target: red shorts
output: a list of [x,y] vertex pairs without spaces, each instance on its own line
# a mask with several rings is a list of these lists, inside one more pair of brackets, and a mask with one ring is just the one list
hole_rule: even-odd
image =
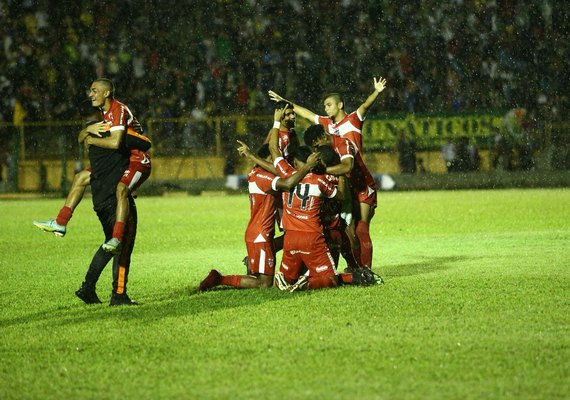
[[369,186],[365,186],[367,187],[362,191],[357,192],[355,191],[354,190],[354,194],[359,203],[364,203],[369,205],[372,209],[376,208],[377,204],[377,192],[375,188]]
[[140,161],[130,161],[128,168],[125,171],[120,181],[129,188],[130,191],[132,192],[139,188],[148,178],[151,172],[151,165],[149,160],[147,164]]
[[272,242],[246,242],[246,246],[249,262],[249,269],[252,274],[261,274],[274,276],[275,272],[275,253],[273,247]]
[[310,277],[321,277],[336,276],[336,265],[326,243],[324,235],[318,232],[308,232],[286,231],[284,241],[283,255],[280,270],[288,281],[294,281],[308,269]]

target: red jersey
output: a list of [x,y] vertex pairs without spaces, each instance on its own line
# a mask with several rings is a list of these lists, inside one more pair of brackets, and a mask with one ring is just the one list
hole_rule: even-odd
[[[123,130],[123,141],[127,142],[127,135],[130,135],[134,138],[144,141],[148,141],[150,146],[150,141],[143,134],[141,125],[127,106],[116,99],[112,99],[110,108],[107,112],[103,112],[103,120],[110,124],[110,132],[119,130]],[[130,162],[137,162],[146,165],[150,165],[150,157],[148,153],[139,149],[129,148],[130,154]]]
[[333,142],[332,146],[336,153],[339,154],[341,160],[347,157],[351,157],[354,158],[354,165],[352,171],[347,176],[353,190],[353,191],[358,192],[367,191],[369,187],[372,190],[376,190],[376,185],[375,180],[363,161],[361,153],[356,149],[352,142],[345,138],[339,136],[331,135]]
[[256,165],[248,174],[248,185],[250,204],[250,219],[245,234],[245,241],[257,243],[270,241],[274,238],[275,228],[276,200],[272,192],[272,185],[274,180],[278,179],[276,176]]
[[282,179],[286,179],[287,178],[297,171],[286,159],[282,157],[279,157],[275,159],[273,164],[277,171],[279,175]]
[[126,105],[115,99],[112,99],[110,108],[107,112],[103,112],[103,121],[110,123],[110,131],[124,130],[126,135],[127,128],[129,128],[142,135],[142,128],[140,124]]
[[351,141],[355,146],[358,152],[362,152],[362,126],[364,118],[359,115],[358,110],[346,115],[343,119],[335,123],[330,117],[316,116],[315,119],[315,123],[318,124],[323,125],[326,131],[333,135],[345,138]]
[[323,227],[320,214],[321,210],[321,206],[325,198],[332,198],[336,196],[337,191],[337,187],[323,175],[318,175],[313,173],[309,173],[302,179],[298,185],[289,192],[283,192],[283,212],[282,225],[286,231],[317,232],[323,233]]
[[288,162],[292,163],[291,152],[291,147],[292,140],[297,137],[296,131],[293,128],[289,131],[283,130],[279,130],[278,139],[278,147],[282,155]]

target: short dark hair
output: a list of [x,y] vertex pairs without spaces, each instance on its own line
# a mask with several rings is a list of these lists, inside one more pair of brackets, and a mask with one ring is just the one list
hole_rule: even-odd
[[316,148],[316,152],[319,153],[321,160],[326,167],[335,165],[340,164],[340,156],[331,146],[327,145],[321,145]]
[[326,135],[326,133],[323,126],[319,124],[320,125],[312,125],[307,128],[304,133],[304,141],[307,146],[309,146],[314,147],[314,143],[320,138],[325,135]]
[[306,163],[308,158],[312,153],[312,149],[307,146],[299,146],[295,151],[293,155],[294,158],[301,162]]
[[98,78],[94,80],[94,84],[96,82],[101,83],[108,88],[106,89],[110,91],[109,99],[110,98],[114,98],[115,88],[113,83],[112,80],[111,80],[107,78]]
[[277,102],[275,106],[275,109],[283,109],[286,105],[289,109],[293,109],[294,108],[292,103],[291,103],[287,101],[284,100]]
[[264,159],[268,157],[270,155],[269,144],[267,143],[265,144],[263,144],[257,151],[257,156]]
[[328,98],[332,97],[337,103],[342,102],[343,104],[342,108],[340,109],[344,109],[344,107],[345,103],[343,98],[340,93],[333,92],[325,95],[324,99],[323,97],[323,102]]

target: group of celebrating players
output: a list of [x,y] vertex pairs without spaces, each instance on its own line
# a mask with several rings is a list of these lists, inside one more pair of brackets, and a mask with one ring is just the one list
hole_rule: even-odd
[[[248,174],[248,184],[251,212],[249,223],[245,233],[245,239],[248,256],[244,260],[247,267],[247,275],[223,275],[216,269],[211,270],[198,287],[202,292],[220,285],[242,288],[258,288],[274,286],[285,291],[307,290],[332,287],[344,284],[370,285],[382,282],[381,277],[372,271],[373,248],[369,228],[377,203],[377,193],[374,179],[364,162],[362,154],[362,124],[369,109],[386,86],[386,79],[374,78],[374,91],[353,113],[344,111],[344,101],[338,93],[328,94],[324,100],[324,109],[327,116],[321,116],[270,91],[269,96],[277,105],[274,115],[274,123],[262,147],[254,155],[245,143],[239,142],[238,152],[256,164]],[[295,131],[296,114],[313,122],[303,134],[305,145],[301,146]],[[348,266],[343,273],[336,272],[341,253]],[[276,267],[276,253],[282,249],[282,258],[278,271]],[[285,233],[275,238],[276,221]]]
[[[380,276],[372,272],[372,245],[369,228],[377,203],[376,184],[362,158],[362,124],[369,109],[386,86],[386,79],[374,77],[374,92],[353,112],[347,115],[341,95],[335,93],[327,95],[324,100],[325,118],[270,91],[269,97],[277,103],[273,126],[260,150],[254,155],[245,143],[239,142],[238,152],[256,164],[248,175],[248,187],[252,213],[244,236],[248,254],[244,261],[247,267],[247,275],[223,275],[213,268],[198,287],[203,291],[222,285],[238,288],[257,288],[275,286],[284,291],[293,291],[335,287],[342,284],[369,285],[382,282]],[[114,84],[106,78],[99,78],[92,83],[89,95],[93,107],[97,109],[97,119],[85,125],[77,140],[87,145],[91,168],[77,173],[66,201],[55,219],[33,222],[36,227],[61,237],[65,235],[74,210],[81,200],[87,185],[91,185],[93,203],[105,234],[105,241],[94,254],[81,287],[74,293],[87,304],[101,303],[96,291],[96,284],[107,263],[113,258],[113,289],[109,305],[134,305],[126,291],[131,255],[136,234],[137,216],[132,193],[150,176],[149,140],[142,133],[142,128],[127,106],[114,98]],[[303,134],[305,145],[301,146],[295,131],[296,115],[314,122]],[[341,253],[348,266],[343,273],[336,272]],[[276,253],[279,249],[283,251],[280,266],[276,271]],[[285,233],[275,238],[276,222]]]

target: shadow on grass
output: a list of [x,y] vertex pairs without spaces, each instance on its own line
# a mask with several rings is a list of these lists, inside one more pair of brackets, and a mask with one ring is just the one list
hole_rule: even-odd
[[[86,305],[74,298],[77,304],[65,304],[49,309],[38,310],[38,312],[0,320],[0,328],[31,324],[36,324],[49,326],[55,324],[59,326],[69,324],[95,324],[101,321],[119,320],[123,321],[145,319],[151,321],[174,317],[185,317],[227,309],[256,306],[267,302],[280,301],[286,301],[296,298],[317,295],[319,291],[312,291],[292,293],[282,292],[274,288],[237,290],[229,287],[219,287],[207,292],[198,292],[196,287],[181,286],[176,288],[172,288],[165,292],[148,293],[142,300],[140,305],[134,306],[109,307],[107,303],[95,305]],[[382,271],[382,275],[388,284],[390,279],[401,277],[426,274],[453,268],[459,263],[474,258],[460,255],[461,256],[427,257],[421,261],[413,263],[385,266]]]
[[424,260],[413,263],[388,266],[383,268],[384,274],[384,278],[390,278],[408,276],[431,273],[452,268],[458,263],[474,258],[461,255],[458,256],[428,257],[424,258]]
[[206,292],[198,292],[196,288],[180,287],[169,290],[167,294],[161,293],[149,294],[138,306],[127,306],[109,307],[107,303],[87,305],[76,299],[78,304],[67,304],[25,315],[0,320],[0,328],[6,328],[14,326],[36,324],[49,326],[54,325],[60,326],[70,324],[84,324],[92,325],[102,321],[111,320],[118,320],[125,321],[138,319],[152,321],[164,318],[183,317],[215,312],[219,310],[244,307],[249,307],[272,301],[283,301],[304,296],[311,296],[315,292],[302,292],[294,293],[282,292],[274,288],[237,290],[223,287]]

